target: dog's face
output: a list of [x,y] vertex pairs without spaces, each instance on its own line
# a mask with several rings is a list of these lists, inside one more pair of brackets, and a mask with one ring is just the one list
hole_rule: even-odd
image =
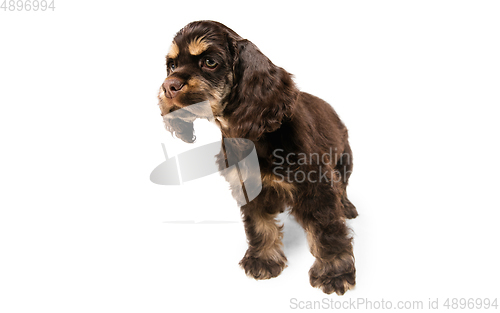
[[209,21],[191,22],[176,34],[166,58],[167,76],[159,91],[159,105],[167,129],[186,142],[193,142],[195,138],[192,122],[196,118],[208,118],[207,114],[195,115],[183,118],[169,118],[169,113],[199,102],[208,101],[212,111],[210,115],[218,118],[226,123],[225,136],[258,140],[264,133],[276,130],[281,124],[283,117],[291,115],[291,107],[299,94],[289,74],[283,69],[276,66],[251,42],[243,39],[229,28],[217,22]]
[[222,25],[214,22],[196,22],[190,24],[181,30],[175,37],[166,58],[167,76],[160,90],[160,107],[163,115],[192,104],[208,100],[215,116],[220,116],[227,103],[227,99],[234,81],[234,72],[235,52],[233,47],[238,36],[229,29]]

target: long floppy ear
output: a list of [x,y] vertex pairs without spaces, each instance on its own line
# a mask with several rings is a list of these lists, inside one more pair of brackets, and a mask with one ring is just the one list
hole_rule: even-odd
[[235,65],[235,83],[226,112],[228,113],[228,120],[231,127],[231,134],[235,137],[257,141],[264,133],[276,131],[281,125],[283,119],[292,115],[292,108],[299,93],[292,79],[292,75],[274,64],[251,42],[247,40],[240,40],[237,45],[237,53]]

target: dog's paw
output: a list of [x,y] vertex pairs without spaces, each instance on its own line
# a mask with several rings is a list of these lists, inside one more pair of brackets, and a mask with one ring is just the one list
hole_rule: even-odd
[[279,276],[286,266],[286,259],[285,257],[273,259],[269,258],[270,259],[259,258],[247,255],[239,262],[240,266],[244,269],[247,276],[253,278],[257,280],[263,280],[273,278]]
[[335,293],[339,295],[343,295],[348,290],[352,289],[355,285],[355,271],[354,262],[347,267],[338,265],[345,265],[346,260],[343,260],[344,262],[335,261],[331,262],[320,262],[316,260],[309,272],[310,280],[310,284],[314,287],[321,289],[324,293],[329,294]]

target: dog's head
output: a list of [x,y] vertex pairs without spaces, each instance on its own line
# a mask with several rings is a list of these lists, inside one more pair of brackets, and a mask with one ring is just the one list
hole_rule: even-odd
[[[161,113],[165,117],[175,110],[204,101],[208,101],[214,116],[223,122],[227,136],[257,140],[266,132],[272,132],[279,128],[284,118],[291,116],[293,104],[298,96],[298,92],[289,73],[273,64],[253,43],[244,39],[227,27],[217,22],[209,21],[199,21],[188,24],[176,34],[166,58],[167,76],[160,90],[159,96]],[[166,127],[184,141],[193,142],[194,138],[192,122],[195,117],[207,117],[205,116],[195,116],[185,119],[165,119]]]

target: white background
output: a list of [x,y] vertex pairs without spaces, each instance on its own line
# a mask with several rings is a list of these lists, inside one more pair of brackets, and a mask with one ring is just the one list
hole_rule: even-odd
[[[428,300],[438,298],[440,306],[449,297],[499,297],[499,170],[500,4],[495,1],[401,1],[289,2],[145,1],[55,1],[55,12],[0,12],[0,159],[0,312],[199,312],[217,308],[217,312],[283,312],[291,309],[291,301],[342,300],[365,298],[372,301],[422,300],[427,308]],[[285,215],[285,249],[290,265],[279,278],[258,282],[246,277],[237,264],[247,248],[238,209],[222,178],[216,174],[181,186],[160,186],[149,182],[149,174],[164,158],[160,144],[170,137],[164,129],[155,95],[165,76],[165,57],[174,34],[188,22],[201,19],[218,20],[253,42],[275,63],[294,74],[299,88],[329,101],[349,128],[355,166],[348,193],[361,215],[349,224],[355,232],[357,287],[342,297],[325,295],[308,284],[308,269],[313,264],[302,230]],[[223,223],[170,223],[191,220],[234,221]]]

